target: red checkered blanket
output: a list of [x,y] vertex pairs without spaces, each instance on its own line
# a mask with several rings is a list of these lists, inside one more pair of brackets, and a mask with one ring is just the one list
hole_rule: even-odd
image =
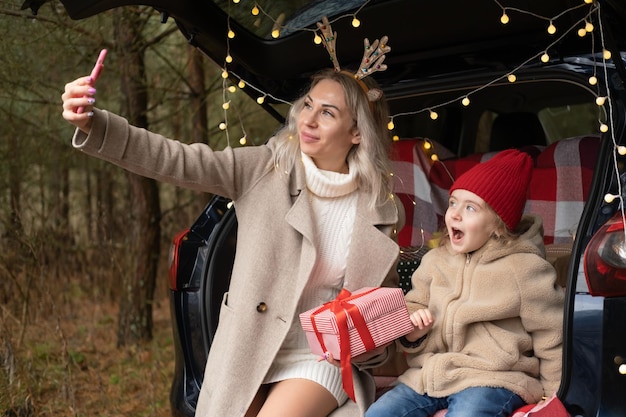
[[[432,235],[443,228],[443,218],[448,202],[448,190],[454,179],[473,166],[492,157],[495,153],[476,154],[461,158],[455,158],[453,153],[433,141],[417,138],[394,142],[392,155],[396,193],[406,208],[406,225],[399,235],[399,244],[403,247],[426,246]],[[559,243],[571,243],[589,191],[597,156],[600,140],[599,136],[582,136],[560,140],[544,148],[534,147],[523,149],[533,156],[535,165],[532,176],[525,212],[540,215],[544,223],[544,240],[546,244]],[[431,159],[433,155],[438,156],[436,160]]]

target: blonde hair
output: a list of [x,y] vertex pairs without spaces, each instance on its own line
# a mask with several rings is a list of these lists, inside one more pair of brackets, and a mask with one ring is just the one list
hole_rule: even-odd
[[[374,102],[370,102],[362,87],[351,75],[343,72],[336,72],[332,69],[326,69],[314,75],[309,90],[313,88],[322,80],[331,80],[339,83],[344,90],[346,103],[351,112],[361,139],[359,145],[353,145],[347,156],[347,162],[349,169],[355,173],[355,178],[359,188],[369,194],[369,204],[371,208],[385,201],[391,196],[392,188],[391,163],[389,159],[389,152],[391,144],[391,137],[387,127],[389,119],[389,112],[384,96]],[[296,161],[300,159],[300,145],[297,129],[297,119],[304,106],[305,94],[295,101],[290,110],[284,127],[279,130],[275,136],[278,143],[274,159],[275,167],[281,172],[291,172]],[[361,79],[370,89],[378,87],[377,83],[371,78]]]

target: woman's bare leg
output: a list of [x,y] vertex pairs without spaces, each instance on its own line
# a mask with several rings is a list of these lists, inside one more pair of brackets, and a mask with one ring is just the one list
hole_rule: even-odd
[[338,405],[336,399],[329,391],[320,385],[312,381],[304,379],[289,379],[275,383],[271,386],[265,402],[257,416],[260,417],[327,417]]

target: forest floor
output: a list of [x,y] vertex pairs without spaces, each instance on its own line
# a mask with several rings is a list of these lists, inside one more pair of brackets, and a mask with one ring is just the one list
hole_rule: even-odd
[[0,304],[1,325],[0,336],[0,417],[81,416],[141,416],[170,417],[169,391],[174,368],[174,349],[168,298],[162,294],[154,305],[153,315],[154,325],[152,341],[125,347],[117,348],[117,304],[95,299],[91,297],[71,297],[71,302],[49,302],[46,308],[33,308],[37,313],[32,316],[29,308],[29,320],[19,320]]

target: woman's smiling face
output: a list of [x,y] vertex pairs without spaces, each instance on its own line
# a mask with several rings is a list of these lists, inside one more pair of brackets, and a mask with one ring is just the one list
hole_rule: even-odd
[[487,204],[481,197],[469,191],[462,189],[457,189],[452,192],[449,199],[449,204],[445,216],[445,221],[450,240],[451,246],[453,250],[459,253],[470,253],[482,247],[490,238],[496,229],[497,221],[497,215]]
[[352,147],[360,142],[360,137],[351,110],[347,107],[343,87],[336,81],[325,79],[319,82],[309,91],[304,100],[304,107],[298,116],[297,123],[301,150],[314,160],[318,168],[331,171],[347,173],[348,169],[346,161],[348,153]]

